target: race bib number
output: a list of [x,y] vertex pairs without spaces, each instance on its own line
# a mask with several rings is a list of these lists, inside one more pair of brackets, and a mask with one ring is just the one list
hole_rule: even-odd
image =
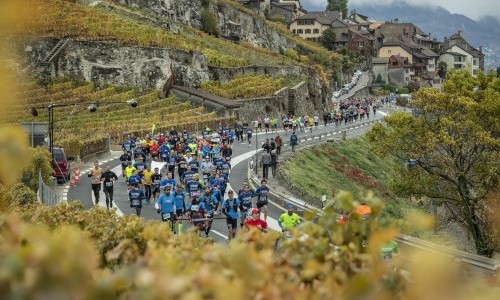
[[170,219],[171,215],[170,213],[164,213],[163,215],[163,219]]
[[132,205],[135,206],[139,206],[140,204],[140,200],[135,199],[133,200],[132,201]]
[[191,208],[192,211],[198,211],[199,209],[199,205],[192,205]]
[[109,181],[105,183],[105,186],[108,187],[112,187],[113,185],[113,181]]
[[91,178],[95,181],[100,181],[100,176],[94,176]]

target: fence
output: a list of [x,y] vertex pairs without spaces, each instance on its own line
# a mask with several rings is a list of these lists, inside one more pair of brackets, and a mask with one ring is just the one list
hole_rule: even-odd
[[59,203],[61,199],[53,189],[44,183],[41,173],[41,171],[39,171],[38,186],[38,190],[37,192],[38,198],[44,205],[49,206],[53,206]]

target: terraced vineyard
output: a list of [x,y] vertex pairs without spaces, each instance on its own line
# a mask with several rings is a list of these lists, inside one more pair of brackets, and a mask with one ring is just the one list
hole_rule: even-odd
[[[18,94],[19,104],[14,104],[8,117],[0,122],[4,124],[13,124],[21,122],[44,122],[48,120],[47,110],[39,109],[36,118],[29,113],[32,106],[46,106],[53,103],[58,104],[76,104],[65,107],[59,107],[54,110],[56,123],[54,136],[56,144],[69,136],[75,136],[85,142],[97,140],[108,134],[116,141],[121,141],[124,135],[131,134],[142,135],[151,131],[153,123],[158,130],[166,130],[172,126],[193,131],[208,126],[213,127],[221,123],[225,124],[234,120],[230,118],[218,118],[214,112],[207,113],[203,107],[193,108],[190,102],[179,103],[174,97],[161,98],[159,92],[153,91],[142,93],[135,89],[109,86],[99,89],[90,82],[77,82],[66,80],[59,81],[45,87],[35,82],[24,83],[20,86]],[[88,102],[95,102],[98,107],[96,112],[92,113],[87,110]],[[135,98],[139,104],[135,109],[127,105],[126,101]],[[123,102],[123,104],[109,104],[116,101]],[[79,103],[85,103],[85,105],[76,105]]]
[[239,76],[230,81],[225,84],[221,85],[219,81],[210,81],[202,84],[202,88],[211,93],[223,97],[231,99],[248,99],[260,97],[270,96],[285,86],[286,80],[285,78],[277,78],[267,75],[242,75],[244,76]]
[[[53,37],[59,38],[64,37],[69,37],[75,40],[96,41],[115,41],[122,44],[155,47],[169,47],[182,50],[204,53],[207,57],[209,66],[233,67],[257,64],[281,65],[286,64],[296,64],[298,63],[280,54],[262,50],[258,46],[254,49],[235,44],[231,42],[216,38],[192,28],[187,28],[179,33],[171,32],[124,18],[118,15],[105,12],[99,8],[94,8],[63,0],[29,0],[37,10],[30,19],[27,26],[18,29],[14,34]],[[37,12],[43,10],[43,14]]]

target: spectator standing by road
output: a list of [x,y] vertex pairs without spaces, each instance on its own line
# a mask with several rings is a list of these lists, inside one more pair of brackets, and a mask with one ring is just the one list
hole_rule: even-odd
[[290,144],[292,147],[292,152],[295,152],[295,148],[298,144],[298,138],[295,132],[293,132],[290,138]]
[[94,161],[94,168],[90,169],[88,173],[88,177],[91,177],[91,186],[94,194],[95,200],[95,205],[98,205],[99,201],[99,196],[101,188],[101,176],[103,172],[99,165],[98,161]]
[[271,165],[271,156],[267,151],[263,151],[262,153],[261,160],[261,165],[263,168],[263,177],[264,179],[268,179],[268,176],[269,168]]
[[275,149],[273,151],[272,149],[270,154],[271,160],[271,169],[273,177],[274,178],[276,173],[276,169],[278,164],[278,156]]
[[277,155],[281,154],[281,149],[283,142],[283,141],[280,135],[278,134],[275,138],[276,147]]
[[106,166],[105,171],[101,176],[101,180],[103,181],[103,190],[105,194],[106,198],[106,205],[108,209],[113,207],[113,189],[114,181],[118,180],[118,178],[116,174],[112,171],[111,170],[110,165]]

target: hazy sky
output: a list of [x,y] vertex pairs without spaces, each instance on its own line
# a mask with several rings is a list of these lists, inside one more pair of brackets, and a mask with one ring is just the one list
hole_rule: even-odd
[[[456,13],[465,15],[473,19],[477,19],[482,16],[487,15],[493,16],[500,19],[500,0],[349,0],[349,3],[356,4],[371,4],[378,3],[405,2],[409,2],[413,4],[422,4],[426,5],[429,4],[438,5],[446,9],[452,13]],[[317,9],[326,7],[327,0],[302,0],[302,5],[307,9]]]

